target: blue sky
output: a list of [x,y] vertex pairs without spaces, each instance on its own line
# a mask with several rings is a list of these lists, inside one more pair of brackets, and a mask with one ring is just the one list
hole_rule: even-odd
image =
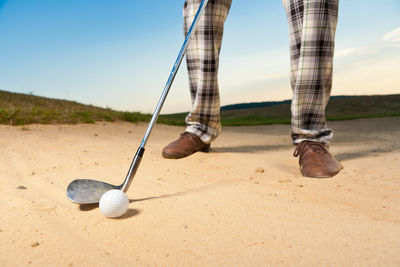
[[[127,0],[106,1],[102,0],[14,0],[0,1],[0,90],[27,93],[49,97],[65,99],[121,110],[153,112],[183,41],[182,26],[182,0],[135,1]],[[220,82],[221,104],[290,99],[289,75],[288,29],[284,10],[280,0],[234,0],[226,23],[220,63]],[[342,0],[340,4],[336,46],[333,95],[348,95],[400,93],[400,78],[398,67],[400,60],[400,0]],[[163,113],[188,111],[190,107],[186,67],[183,63],[163,109]]]

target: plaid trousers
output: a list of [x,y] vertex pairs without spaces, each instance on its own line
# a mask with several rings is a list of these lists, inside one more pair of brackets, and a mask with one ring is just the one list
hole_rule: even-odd
[[[305,140],[314,141],[328,144],[333,135],[333,131],[327,127],[325,117],[325,109],[330,97],[332,78],[334,43],[338,13],[338,0],[282,0],[287,16],[289,27],[291,66],[291,72],[290,81],[293,93],[291,108],[292,117],[291,124],[291,135],[293,144],[297,144]],[[221,47],[224,23],[228,15],[232,0],[209,0],[206,8],[186,52],[186,59],[189,77],[189,83],[192,102],[192,108],[186,119],[187,126],[186,131],[196,134],[205,143],[211,143],[221,132],[220,113],[220,104],[218,82],[218,74],[219,54]],[[188,31],[200,4],[201,0],[186,0],[183,7],[184,19],[184,34]]]

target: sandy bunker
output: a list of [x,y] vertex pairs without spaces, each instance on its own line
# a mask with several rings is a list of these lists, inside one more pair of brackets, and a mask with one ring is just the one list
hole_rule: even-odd
[[70,180],[80,178],[98,179],[117,184],[123,179],[147,125],[122,123],[85,125],[33,125],[22,127],[0,126],[1,157],[0,162],[0,198],[3,203],[0,207],[0,262],[3,266],[44,265],[68,266],[205,265],[217,266],[226,265],[328,265],[399,266],[400,259],[400,118],[382,118],[329,123],[336,133],[331,150],[343,163],[344,169],[336,178],[319,180],[301,177],[298,170],[297,158],[292,157],[293,148],[290,144],[287,125],[247,127],[225,127],[222,135],[214,144],[210,153],[198,153],[183,160],[165,160],[160,155],[163,146],[177,137],[184,128],[157,125],[150,138],[144,158],[128,194],[130,205],[127,214],[120,219],[114,220],[104,218],[96,206],[80,206],[69,203],[64,192]]

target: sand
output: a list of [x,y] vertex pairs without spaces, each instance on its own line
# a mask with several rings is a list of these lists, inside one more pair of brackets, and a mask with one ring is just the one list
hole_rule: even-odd
[[79,125],[54,125],[0,126],[0,201],[0,266],[239,266],[400,266],[400,117],[394,118],[366,119],[329,123],[336,133],[330,149],[343,164],[344,170],[332,179],[315,179],[302,177],[299,173],[297,159],[292,156],[293,150],[288,134],[288,125],[278,125],[247,127],[225,127],[209,153],[198,153],[182,160],[168,160],[161,157],[162,147],[177,137],[185,128],[161,125],[156,126],[150,138],[143,161],[128,193],[130,207],[126,215],[119,219],[106,219],[96,206],[79,206],[68,201],[65,192],[68,182],[78,178],[96,179],[116,184],[121,183],[148,124],[102,123]]

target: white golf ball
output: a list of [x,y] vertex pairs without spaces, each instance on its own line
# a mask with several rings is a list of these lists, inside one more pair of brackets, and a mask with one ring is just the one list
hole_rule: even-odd
[[127,196],[124,192],[120,191],[122,190],[112,189],[103,194],[100,200],[99,205],[100,210],[104,216],[108,217],[109,218],[114,218],[119,217],[125,214],[128,209],[129,205],[129,201]]

